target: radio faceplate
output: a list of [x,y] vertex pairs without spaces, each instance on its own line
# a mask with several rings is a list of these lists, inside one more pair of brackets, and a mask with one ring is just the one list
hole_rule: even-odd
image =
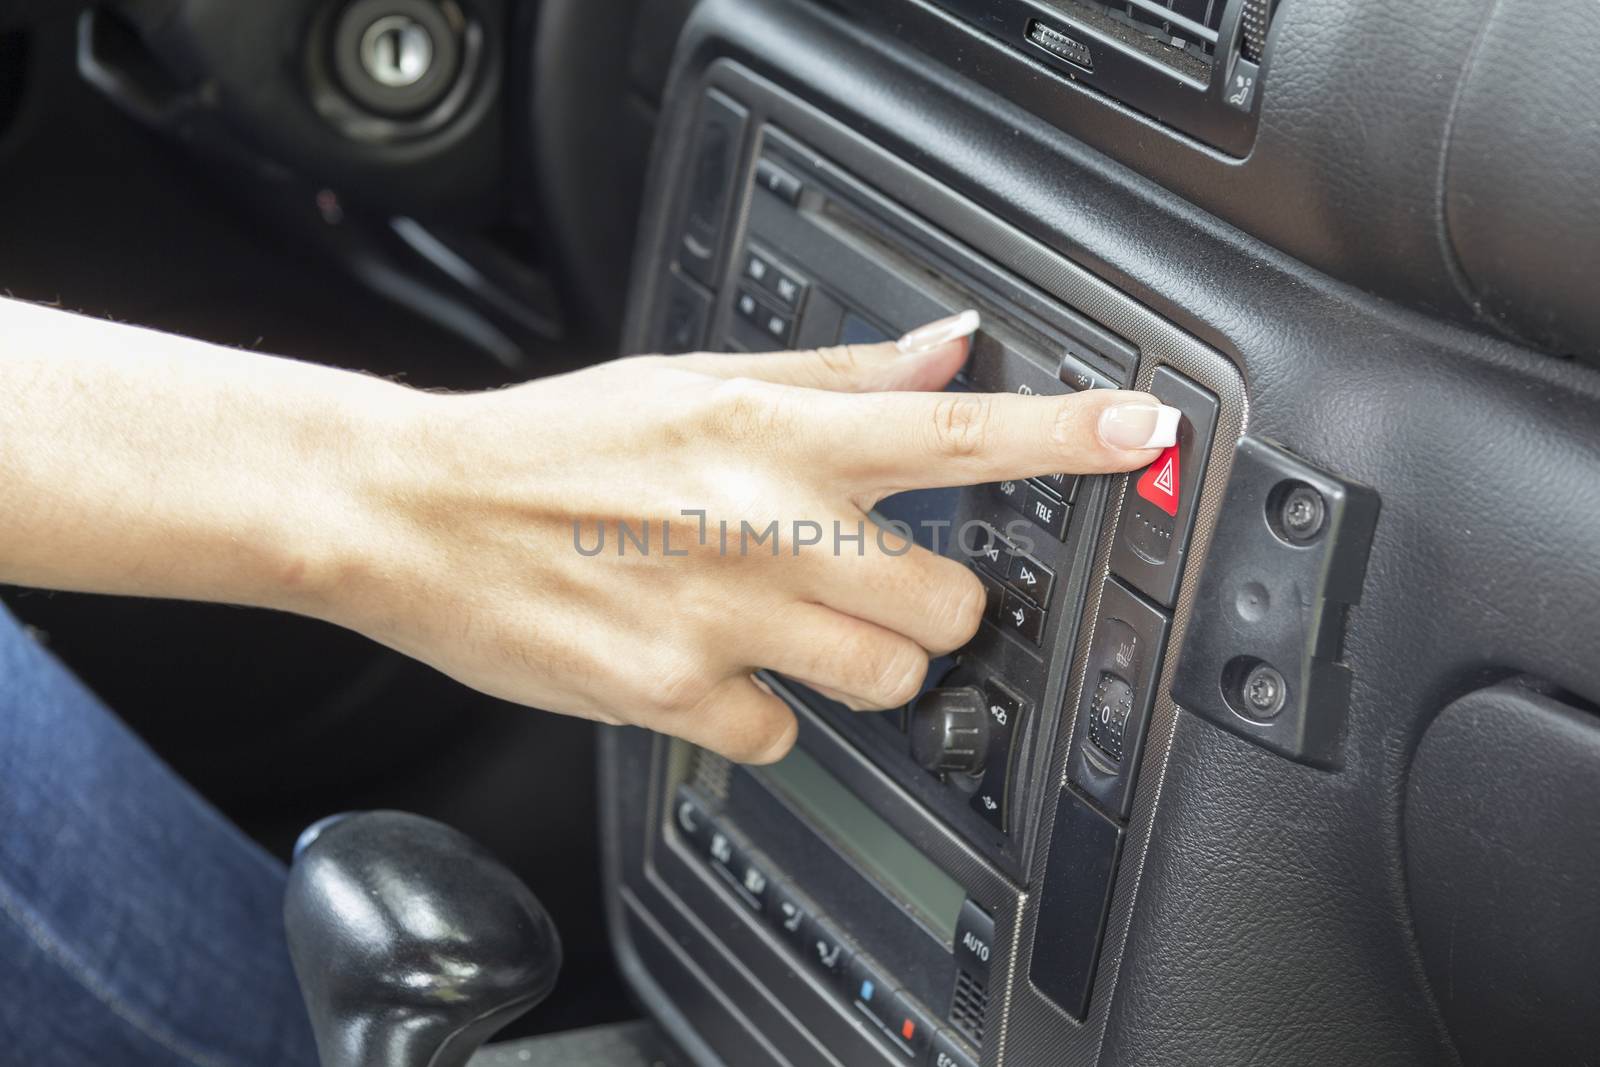
[[[1079,389],[1119,387],[1132,377],[1138,351],[1017,278],[931,231],[926,225],[772,126],[761,129],[747,178],[748,208],[715,305],[710,348],[755,350],[882,341],[967,308],[979,309],[984,323],[953,389],[1047,395]],[[793,684],[782,688],[809,706],[1011,876],[1020,877],[1028,813],[1038,807],[1033,761],[1041,734],[1056,718],[1040,714],[1075,642],[1086,577],[1107,495],[1106,479],[1059,475],[1025,481],[904,493],[879,503],[875,519],[924,546],[970,565],[991,593],[988,613],[977,637],[965,648],[932,664],[925,689],[955,679],[982,691],[989,720],[982,774],[931,774],[910,758],[909,708],[862,715]]]
[[[628,732],[607,740],[607,789],[619,796],[607,823],[622,888],[618,935],[642,970],[632,977],[664,1004],[695,1004],[696,1028],[716,1020],[718,1053],[742,1063],[1090,1062],[1115,972],[1176,711],[1164,690],[1192,582],[1183,561],[1204,551],[1222,458],[1242,428],[1242,385],[1226,360],[1077,266],[738,67],[721,63],[684,127],[635,292],[632,350],[766,350],[876,341],[971,306],[985,318],[956,389],[1048,393],[1125,385],[1151,389],[1186,412],[1178,446],[1136,477],[1058,478],[905,495],[878,505],[882,521],[937,520],[941,550],[969,563],[994,590],[993,613],[967,648],[929,673],[933,682],[969,683],[1008,720],[991,732],[982,775],[932,774],[913,761],[903,711],[858,715],[773,678],[798,711],[801,753],[821,774],[799,785],[788,770],[739,769],[685,746]],[[880,861],[910,850],[943,873],[907,883],[904,866]],[[718,242],[707,245],[702,220],[723,219]],[[858,815],[842,822],[831,815],[849,796]],[[1035,955],[1035,932],[1053,947]]]

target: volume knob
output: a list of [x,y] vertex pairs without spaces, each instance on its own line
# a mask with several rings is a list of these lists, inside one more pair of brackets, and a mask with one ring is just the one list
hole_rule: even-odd
[[911,704],[910,734],[912,755],[919,765],[932,772],[977,775],[983,771],[989,740],[989,720],[984,695],[976,686],[929,689]]

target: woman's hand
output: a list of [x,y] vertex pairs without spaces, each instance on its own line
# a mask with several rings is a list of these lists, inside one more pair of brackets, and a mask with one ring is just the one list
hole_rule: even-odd
[[877,533],[866,513],[884,496],[912,488],[964,485],[1059,472],[1096,473],[1135,469],[1173,441],[1177,413],[1144,394],[1101,390],[1049,398],[939,392],[964,362],[978,316],[969,312],[887,344],[804,353],[627,359],[498,392],[452,396],[405,393],[352,483],[357,497],[332,577],[302,586],[286,606],[353,628],[486,692],[515,702],[609,722],[629,722],[687,739],[741,761],[768,762],[786,753],[797,731],[792,712],[751,677],[756,669],[771,668],[858,708],[893,708],[917,694],[932,654],[954,650],[974,636],[984,607],[984,590],[966,566]]

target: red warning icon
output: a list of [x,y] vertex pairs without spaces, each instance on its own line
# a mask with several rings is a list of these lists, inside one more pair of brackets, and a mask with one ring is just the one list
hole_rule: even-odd
[[1143,474],[1137,482],[1136,490],[1143,499],[1160,508],[1170,516],[1176,517],[1180,487],[1179,447],[1175,445],[1165,450],[1161,455]]

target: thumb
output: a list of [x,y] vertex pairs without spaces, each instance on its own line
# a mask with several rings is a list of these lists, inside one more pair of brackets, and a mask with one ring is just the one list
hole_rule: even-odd
[[897,342],[845,345],[813,350],[756,354],[698,354],[674,358],[675,365],[720,378],[749,378],[785,385],[841,392],[937,391],[943,388],[964,364],[970,351],[970,340],[981,325],[978,312],[968,310],[911,331]]

